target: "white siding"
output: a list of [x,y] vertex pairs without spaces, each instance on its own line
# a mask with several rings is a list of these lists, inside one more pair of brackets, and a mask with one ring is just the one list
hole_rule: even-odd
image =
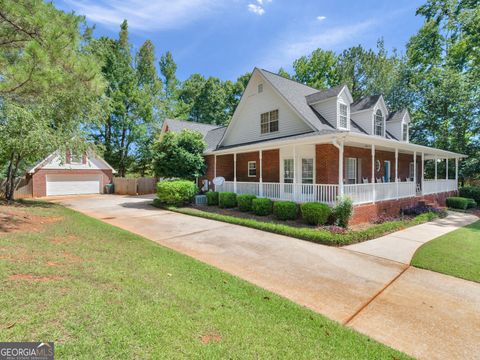
[[[403,123],[407,123],[407,125],[410,121],[410,119],[408,114],[409,113],[405,114],[402,120],[395,121],[391,121],[387,122],[387,130],[398,139],[398,140],[403,141],[402,136],[402,125]],[[407,136],[407,143],[408,141],[409,140]]]
[[351,118],[369,134],[372,135],[373,133],[373,111],[371,110],[367,110],[361,112],[353,113],[351,114]]
[[309,158],[313,159],[314,169],[314,184],[316,181],[316,156],[315,145],[300,145],[296,147],[294,152],[293,146],[280,147],[280,182],[284,183],[284,159],[293,159],[294,154],[295,152],[295,156],[294,183],[301,183],[302,181],[301,177],[302,171],[302,159],[305,158],[305,159]]
[[[262,140],[304,133],[312,130],[292,109],[285,101],[259,74],[255,73],[252,78],[247,87],[237,110],[232,119],[222,144],[225,146]],[[279,109],[279,131],[274,133],[264,134],[260,134],[260,114]],[[258,84],[263,83],[263,92],[258,94]]]
[[337,97],[334,97],[319,103],[313,105],[313,108],[317,111],[331,124],[335,127],[337,127]]
[[90,170],[101,169],[109,169],[109,167],[105,165],[105,163],[99,159],[94,157],[87,157],[87,164],[77,163],[67,164],[65,161],[66,156],[59,155],[57,154],[46,164],[41,167],[44,169],[86,169]]

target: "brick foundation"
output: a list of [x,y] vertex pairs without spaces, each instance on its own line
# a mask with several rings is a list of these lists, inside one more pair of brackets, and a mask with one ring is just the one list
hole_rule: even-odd
[[[62,175],[68,174],[69,175],[79,175],[98,174],[102,174],[102,179],[103,185],[109,184],[112,180],[112,170],[104,170],[94,169],[88,170],[84,169],[80,170],[58,169],[40,169],[32,175],[32,189],[33,197],[42,197],[46,196],[46,175],[56,175],[54,174]],[[104,190],[102,185],[102,192]]]
[[454,191],[452,192],[448,192],[408,198],[383,201],[373,203],[358,205],[354,206],[353,215],[350,222],[352,225],[370,222],[383,215],[390,216],[398,216],[403,209],[415,206],[421,201],[424,201],[428,203],[433,203],[439,206],[445,206],[446,197],[454,196],[458,193]]

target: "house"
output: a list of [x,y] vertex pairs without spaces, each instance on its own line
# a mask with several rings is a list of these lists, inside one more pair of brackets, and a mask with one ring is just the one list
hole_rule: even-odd
[[105,185],[111,183],[113,175],[116,171],[103,159],[91,151],[84,154],[76,154],[68,150],[64,153],[59,150],[51,154],[28,171],[27,177],[32,183],[32,191],[33,197],[39,197],[59,195],[95,194],[104,192]]
[[[444,203],[445,198],[457,191],[458,175],[458,162],[465,155],[409,143],[410,116],[407,110],[390,112],[382,95],[370,96],[354,101],[346,84],[323,90],[319,90],[261,69],[255,68],[237,108],[227,128],[202,124],[208,148],[204,154],[208,168],[205,178],[210,181],[216,177],[224,177],[226,182],[216,187],[216,191],[232,191],[240,194],[247,193],[276,200],[291,200],[299,202],[317,201],[334,204],[340,196],[349,196],[354,202],[353,222],[367,222],[382,214],[398,214],[402,208],[416,205],[419,201]],[[427,162],[434,163],[435,175],[430,179],[426,179],[424,169]],[[181,128],[181,123],[170,120],[166,127]],[[194,123],[182,122],[185,127],[200,125]],[[444,171],[441,175],[438,169],[441,161]]]

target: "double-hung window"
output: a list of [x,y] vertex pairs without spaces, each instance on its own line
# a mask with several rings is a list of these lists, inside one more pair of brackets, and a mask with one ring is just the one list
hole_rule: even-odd
[[305,184],[313,184],[313,171],[314,173],[313,164],[313,159],[311,158],[306,158],[302,159],[302,183]]
[[356,184],[357,182],[357,158],[347,158],[346,167],[346,173],[347,183],[350,184]]
[[291,193],[293,192],[294,172],[294,160],[292,159],[284,159],[283,164],[283,172],[284,178],[283,180],[285,184],[284,187],[284,192],[287,193]]
[[408,139],[408,124],[404,123],[402,126],[402,140],[406,142]]
[[260,117],[261,119],[261,134],[265,134],[269,133],[276,132],[279,130],[279,111],[277,110],[273,110],[273,111],[262,113]]
[[248,164],[248,177],[256,177],[257,173],[256,165],[256,161],[249,161]]
[[339,104],[339,128],[346,129],[347,129],[348,125],[348,108],[346,104],[340,103]]
[[382,113],[380,109],[378,109],[375,114],[374,117],[374,130],[375,135],[380,136],[384,136],[384,118]]

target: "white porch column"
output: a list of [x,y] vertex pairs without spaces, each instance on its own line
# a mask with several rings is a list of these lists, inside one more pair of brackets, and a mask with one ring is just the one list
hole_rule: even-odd
[[293,188],[292,190],[293,200],[296,201],[297,197],[297,180],[296,155],[296,145],[293,145],[293,167],[294,171],[293,184],[292,183]]
[[457,156],[455,159],[455,181],[456,179],[455,186],[455,190],[458,190],[458,170],[459,160]]
[[424,152],[422,152],[421,163],[421,184],[422,196],[424,192]]
[[344,192],[344,144],[343,142],[339,144],[339,161],[338,176],[339,192],[339,196],[343,196]]
[[262,197],[263,197],[263,150],[260,150],[259,153],[259,164],[260,168],[259,175],[259,196]]
[[238,154],[234,153],[234,191],[236,194],[237,190],[237,155]]
[[435,192],[438,193],[438,183],[437,170],[437,166],[438,160],[437,156],[434,157],[435,167]]
[[398,152],[398,148],[396,148],[395,151],[395,174],[396,192],[396,196],[398,200],[399,195],[399,191],[398,176],[398,159],[399,155]]
[[376,199],[375,182],[375,146],[376,145],[372,144],[371,149],[371,165],[372,169],[371,173],[372,185],[372,200],[374,204]]
[[413,163],[414,163],[413,182],[414,181],[415,194],[416,196],[417,188],[417,154],[415,150],[414,153],[414,159]]
[[[214,158],[214,178],[218,177],[217,176],[216,173],[217,175],[217,156],[215,153]],[[214,191],[216,191],[216,186],[214,183]]]
[[449,179],[448,174],[449,176],[448,166],[449,166],[448,162],[449,164],[449,160],[450,159],[446,158],[446,180],[447,180]]

